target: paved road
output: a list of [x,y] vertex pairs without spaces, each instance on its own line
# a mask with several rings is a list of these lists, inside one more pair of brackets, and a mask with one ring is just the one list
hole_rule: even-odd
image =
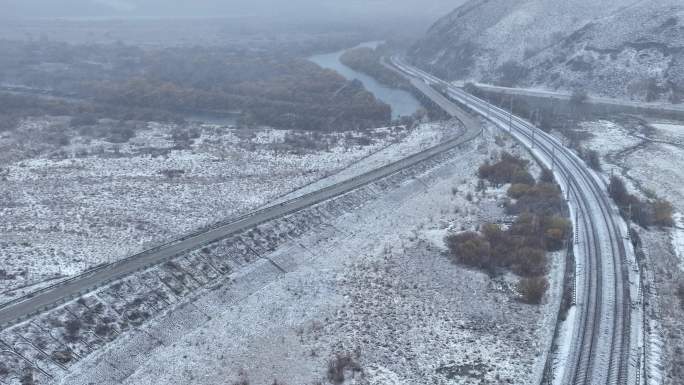
[[[637,108],[656,112],[667,113],[672,113],[684,115],[684,104],[649,103],[604,97],[590,95],[585,103],[607,105],[611,106]],[[504,87],[481,83],[472,83],[483,90],[508,95],[516,95],[569,101],[572,97],[571,93],[566,92],[538,89]],[[450,83],[459,88],[464,88],[465,83],[460,81]]]
[[[144,252],[115,263],[103,266],[32,294],[16,301],[0,306],[0,327],[6,327],[93,290],[106,284],[165,261],[179,254],[193,250],[215,241],[263,223],[306,208],[310,206],[343,194],[400,171],[415,164],[429,159],[477,137],[481,132],[480,122],[465,113],[445,98],[435,92],[435,97],[450,115],[462,120],[466,128],[465,133],[439,145],[351,179],[294,199],[249,214],[215,228],[199,232],[162,246]],[[421,83],[417,85],[430,93],[432,89]]]
[[409,75],[422,78],[425,82],[444,85],[450,97],[466,105],[510,133],[521,143],[530,149],[538,159],[555,172],[558,182],[569,192],[570,204],[576,213],[575,226],[578,243],[574,246],[577,262],[577,297],[578,315],[574,326],[570,352],[559,376],[563,384],[586,384],[599,385],[636,383],[636,368],[630,364],[630,349],[636,334],[631,324],[631,300],[635,295],[629,284],[629,274],[627,262],[634,259],[622,233],[626,229],[617,211],[608,198],[604,181],[570,150],[566,148],[555,138],[541,131],[531,124],[463,91],[394,57],[393,63]]

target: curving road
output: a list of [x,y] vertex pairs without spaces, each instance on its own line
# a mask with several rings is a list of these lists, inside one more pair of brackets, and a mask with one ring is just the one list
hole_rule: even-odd
[[567,195],[575,217],[576,240],[575,249],[577,264],[576,292],[578,315],[575,320],[569,353],[554,383],[599,385],[636,383],[637,369],[630,365],[630,350],[636,338],[631,322],[631,301],[636,295],[630,285],[629,262],[634,260],[633,253],[625,239],[626,227],[607,195],[605,182],[570,150],[562,145],[556,138],[541,131],[528,122],[465,92],[423,71],[409,65],[398,58],[392,58],[393,64],[411,77],[416,77],[429,84],[440,84],[446,87],[448,95],[486,118],[510,134],[531,150],[535,157],[552,169]]
[[428,92],[433,91],[432,95],[449,114],[461,120],[467,129],[464,133],[441,144],[400,160],[350,179],[288,201],[253,212],[213,228],[190,234],[171,242],[111,264],[107,264],[0,306],[0,330],[41,312],[45,311],[118,279],[168,260],[178,255],[201,247],[207,244],[243,231],[265,222],[296,212],[321,202],[341,195],[398,172],[418,163],[428,160],[469,141],[474,139],[481,134],[480,122],[467,114],[423,83],[422,87]]
[[[643,102],[589,95],[585,103],[618,107],[627,107],[646,111],[671,114],[684,115],[684,104],[672,104],[653,102]],[[472,83],[477,87],[483,90],[505,95],[514,95],[557,100],[568,101],[572,99],[572,94],[567,92],[538,89],[505,87],[481,83]],[[464,88],[466,82],[460,81],[456,82],[450,84],[460,88]]]

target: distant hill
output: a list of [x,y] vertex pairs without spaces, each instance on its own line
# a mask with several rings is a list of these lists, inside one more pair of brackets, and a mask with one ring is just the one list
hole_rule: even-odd
[[416,64],[450,80],[471,79],[505,85],[536,86],[558,89],[585,88],[594,93],[614,97],[629,97],[641,100],[669,99],[677,101],[684,93],[684,2],[677,0],[525,0],[518,1],[490,0],[470,0],[434,24],[425,36],[409,51],[409,59]]
[[421,0],[273,0],[92,0],[0,0],[2,10],[0,18],[48,18],[57,17],[61,18],[114,17],[235,17],[239,16],[258,17],[276,17],[311,21],[313,19],[339,21],[343,19],[372,20],[377,23],[388,18],[434,20],[465,0],[432,0],[427,3]]

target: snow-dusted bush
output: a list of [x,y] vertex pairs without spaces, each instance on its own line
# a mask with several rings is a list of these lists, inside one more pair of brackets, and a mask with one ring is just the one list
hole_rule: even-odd
[[521,294],[523,301],[530,304],[540,304],[549,286],[548,280],[544,277],[538,276],[539,277],[524,278],[520,279],[518,286],[518,290]]

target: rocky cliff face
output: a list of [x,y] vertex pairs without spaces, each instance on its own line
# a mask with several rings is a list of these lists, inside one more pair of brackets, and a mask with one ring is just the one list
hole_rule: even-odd
[[470,79],[507,85],[536,86],[558,89],[585,88],[596,94],[645,100],[679,100],[684,92],[684,3],[680,0],[603,0],[599,1],[577,0],[471,0],[437,22],[409,53],[409,59],[418,65],[448,79]]

